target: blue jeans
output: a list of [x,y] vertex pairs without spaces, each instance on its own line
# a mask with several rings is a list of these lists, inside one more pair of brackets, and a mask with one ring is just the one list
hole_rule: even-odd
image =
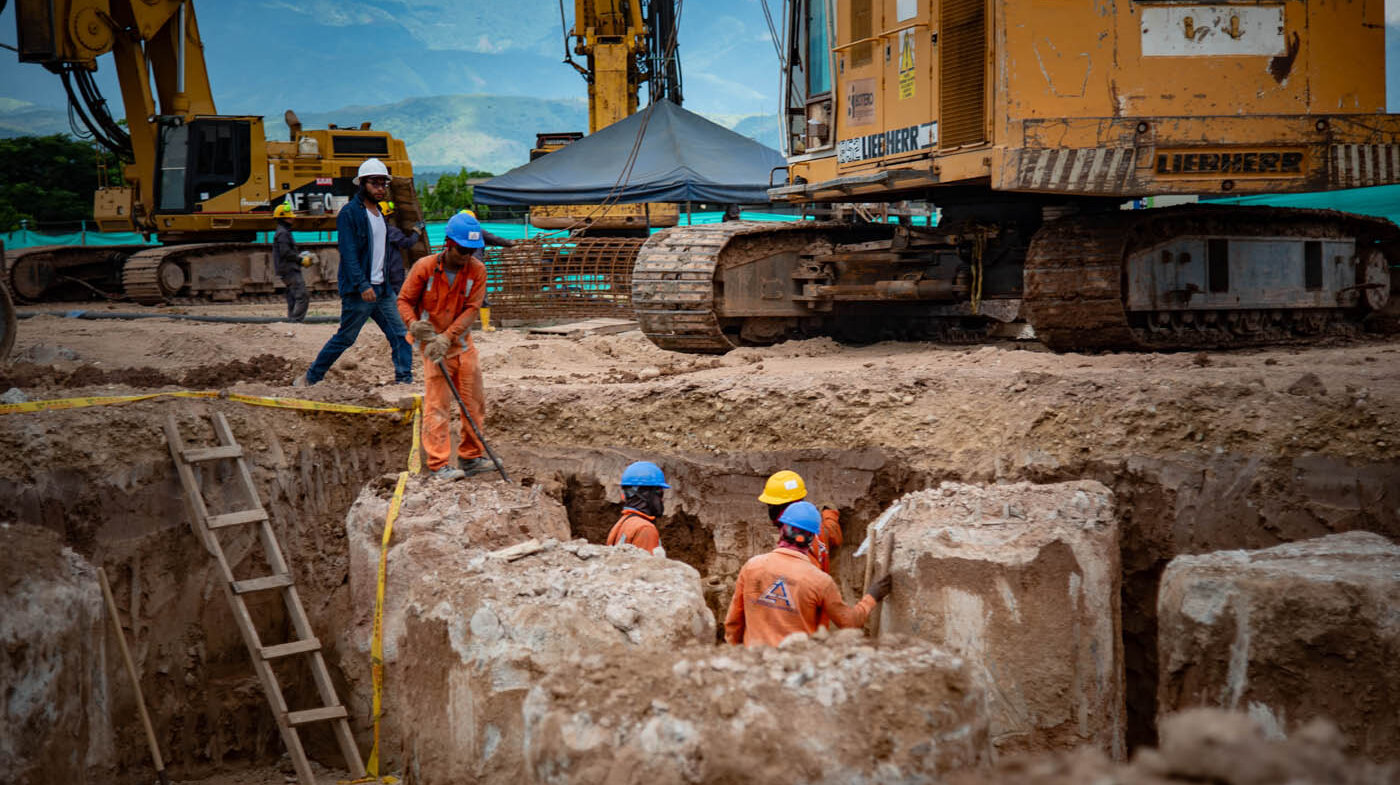
[[319,382],[345,350],[352,346],[366,321],[372,319],[389,340],[396,383],[412,383],[412,352],[405,338],[406,330],[397,311],[396,300],[391,288],[386,283],[372,286],[377,298],[373,303],[364,301],[359,294],[342,296],[339,331],[324,345],[306,375],[307,382],[313,384]]

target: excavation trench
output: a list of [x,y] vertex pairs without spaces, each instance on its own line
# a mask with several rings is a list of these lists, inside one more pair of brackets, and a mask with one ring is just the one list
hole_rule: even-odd
[[[150,401],[101,410],[56,411],[13,417],[0,434],[0,505],[10,522],[49,528],[59,542],[111,575],[162,746],[175,777],[197,777],[232,766],[275,760],[283,750],[206,552],[189,530],[183,499],[160,429],[166,413],[175,413],[187,438],[195,438],[209,410],[223,411],[251,456],[254,477],[295,570],[303,601],[328,648],[358,610],[350,607],[345,515],[363,486],[401,469],[409,444],[409,430],[394,418],[255,409],[228,402]],[[1123,638],[1129,746],[1154,743],[1157,683],[1156,594],[1162,568],[1175,554],[1258,547],[1358,528],[1400,538],[1400,463],[1353,464],[1330,457],[1270,458],[1234,454],[1135,456],[1050,466],[1021,454],[1004,456],[1000,476],[965,476],[926,453],[875,448],[691,455],[612,448],[545,446],[504,442],[497,445],[519,483],[538,488],[565,506],[573,536],[600,544],[620,512],[615,481],[628,461],[648,458],[663,466],[672,485],[660,534],[668,556],[693,566],[706,582],[706,601],[721,622],[738,569],[749,557],[771,549],[776,534],[756,496],[769,472],[790,467],[805,476],[813,501],[841,510],[846,542],[834,555],[833,573],[849,598],[858,595],[865,565],[853,555],[869,523],[900,496],[950,480],[969,482],[1099,480],[1114,491],[1121,534]],[[73,712],[92,716],[64,739],[46,738],[43,723],[5,718],[75,782],[142,782],[146,752],[109,629],[88,633],[96,655],[87,664],[86,690]],[[286,640],[289,626],[275,601],[253,608],[265,641]],[[243,576],[260,561],[260,549],[249,536],[225,542]],[[311,755],[333,766],[340,760],[328,732],[308,734]],[[204,485],[214,499],[227,487],[225,469],[207,473]],[[288,695],[294,708],[313,699],[309,687],[293,686]],[[360,717],[355,726],[367,749],[367,723]],[[292,672],[290,684],[310,685]]]

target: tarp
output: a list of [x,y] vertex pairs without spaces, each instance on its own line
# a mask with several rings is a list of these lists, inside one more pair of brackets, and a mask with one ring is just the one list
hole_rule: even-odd
[[1386,218],[1400,224],[1400,185],[1381,186],[1328,192],[1264,195],[1210,199],[1210,203],[1221,204],[1262,205],[1299,208],[1328,209]]
[[[624,203],[655,202],[705,202],[715,204],[757,204],[770,202],[767,193],[772,169],[786,165],[781,153],[664,100],[556,151],[474,187],[474,198],[481,203],[502,205],[561,204],[598,204],[607,199]],[[628,177],[622,184],[618,182],[635,145],[638,149]]]
[[[0,244],[11,250],[46,245],[102,245],[143,244],[140,234],[87,232],[67,234],[46,234],[28,230],[0,234]],[[485,230],[506,239],[525,239],[567,234],[558,230],[543,230],[532,227],[523,221],[511,222],[495,222],[487,220],[481,224]],[[723,219],[723,212],[697,212],[688,217],[683,211],[679,218],[679,225],[717,223]],[[743,211],[741,220],[754,221],[791,221],[801,219],[797,215]],[[440,247],[444,242],[446,234],[446,221],[434,221],[425,224],[429,242],[434,247]],[[336,232],[324,232],[294,232],[294,239],[300,243],[336,241]],[[258,233],[257,242],[272,243],[272,233]]]

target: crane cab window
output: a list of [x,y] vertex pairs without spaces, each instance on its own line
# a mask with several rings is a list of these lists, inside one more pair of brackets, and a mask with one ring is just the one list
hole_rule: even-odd
[[824,0],[813,0],[808,4],[807,23],[807,35],[808,96],[816,96],[831,91],[830,57],[828,31],[827,4]]
[[194,120],[184,125],[171,125],[163,127],[160,138],[160,176],[157,203],[161,212],[186,213],[199,211],[199,204],[242,185],[249,179],[251,172],[250,125],[248,121],[215,118]]

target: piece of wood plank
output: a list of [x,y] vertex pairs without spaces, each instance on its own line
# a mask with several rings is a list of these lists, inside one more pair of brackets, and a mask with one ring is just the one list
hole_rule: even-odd
[[211,530],[230,526],[259,522],[267,519],[267,512],[259,507],[254,509],[244,510],[210,516],[207,521],[207,525]]
[[533,335],[561,336],[565,337],[585,335],[598,335],[619,333],[639,328],[637,321],[629,319],[600,318],[573,322],[550,326],[531,328],[528,332]]
[[238,458],[243,456],[243,451],[240,445],[223,445],[212,447],[184,448],[182,452],[185,460],[191,463],[224,459]]
[[293,577],[289,574],[276,574],[257,578],[232,582],[231,587],[234,593],[239,595],[259,591],[287,587],[293,585]]
[[286,715],[289,724],[295,727],[312,723],[343,719],[349,716],[345,706],[338,705],[290,712]]
[[510,561],[515,561],[541,551],[545,547],[538,539],[532,539],[524,542],[494,551],[490,555],[494,558]]
[[322,645],[317,637],[264,647],[260,651],[260,655],[263,660],[270,660],[320,650]]

